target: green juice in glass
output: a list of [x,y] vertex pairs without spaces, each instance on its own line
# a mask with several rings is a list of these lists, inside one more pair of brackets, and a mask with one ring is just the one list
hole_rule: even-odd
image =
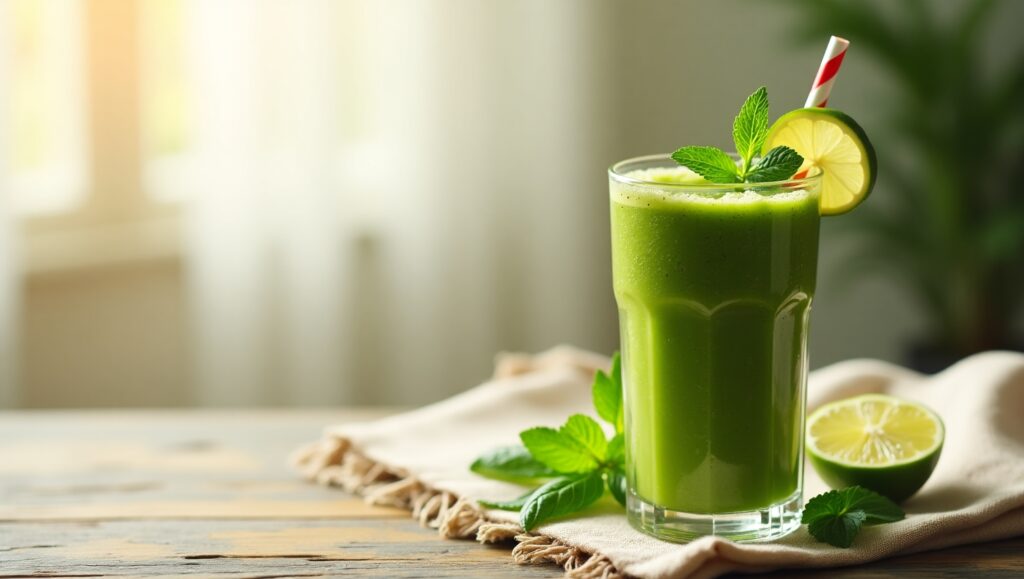
[[785,183],[746,185],[711,185],[666,157],[649,157],[619,163],[609,172],[614,290],[619,309],[623,363],[630,522],[662,538],[686,540],[711,533],[741,540],[772,538],[797,528],[801,503],[808,318],[815,287],[819,231],[819,176]]

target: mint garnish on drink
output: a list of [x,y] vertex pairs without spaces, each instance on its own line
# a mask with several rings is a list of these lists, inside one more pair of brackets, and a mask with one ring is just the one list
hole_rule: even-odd
[[901,520],[906,516],[897,504],[885,497],[857,485],[843,489],[826,492],[811,499],[805,506],[801,522],[808,525],[808,532],[819,541],[843,548],[849,548],[863,524],[883,524]]
[[719,148],[706,146],[689,146],[680,148],[671,155],[675,161],[703,177],[709,182],[722,184],[770,182],[788,179],[799,169],[803,162],[803,157],[790,147],[778,146],[759,157],[768,134],[768,100],[766,88],[761,86],[745,101],[735,119],[733,126],[733,139],[740,162],[738,167],[734,159]]
[[502,447],[477,458],[470,467],[473,472],[491,478],[522,483],[546,480],[544,484],[511,501],[479,501],[485,508],[520,511],[520,524],[528,531],[545,520],[583,510],[601,498],[606,487],[618,502],[624,505],[626,490],[624,459],[621,367],[619,355],[615,354],[610,375],[599,370],[595,375],[592,391],[594,405],[598,415],[614,428],[615,435],[609,440],[600,424],[595,419],[583,414],[572,415],[560,428],[534,427],[519,433],[523,446]]

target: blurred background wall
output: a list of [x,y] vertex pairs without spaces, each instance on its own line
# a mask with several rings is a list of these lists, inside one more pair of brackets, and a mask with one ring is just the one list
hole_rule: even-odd
[[[497,350],[535,351],[563,342],[610,353],[617,345],[617,320],[611,289],[605,168],[614,160],[699,143],[731,148],[729,125],[741,101],[760,84],[768,85],[773,117],[802,104],[827,39],[821,23],[858,21],[843,10],[860,2],[820,2],[836,11],[818,14],[807,2],[523,0],[512,2],[441,0],[200,1],[2,0],[0,18],[0,406],[9,407],[246,405],[421,404],[467,388],[486,376]],[[878,241],[868,232],[846,234],[838,220],[825,220],[810,360],[815,367],[856,356],[902,361],[938,327],[920,297],[896,275],[879,275],[849,258]],[[1019,102],[1024,96],[1024,51],[1014,28],[1024,20],[1024,2],[910,1],[866,4],[893,23],[894,38],[927,14],[935,16],[935,38],[947,38],[976,3],[991,11],[974,40],[982,61]],[[889,129],[901,85],[856,29],[831,104],[853,114],[877,141],[883,170],[871,202],[884,209],[902,190],[884,166],[914,155]],[[1000,228],[1013,276],[1024,220]],[[1014,163],[1024,162],[1024,131],[1011,132],[996,151]],[[1006,207],[1020,206],[1019,182],[995,184]],[[1010,301],[998,311],[1018,332],[1021,314]],[[1024,126],[1019,115],[1002,124]]]

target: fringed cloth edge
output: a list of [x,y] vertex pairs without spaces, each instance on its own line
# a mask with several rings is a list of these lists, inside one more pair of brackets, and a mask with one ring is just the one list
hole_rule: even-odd
[[326,438],[298,450],[292,457],[292,464],[308,479],[322,485],[336,487],[361,496],[371,505],[389,506],[407,509],[422,526],[436,529],[443,537],[451,539],[472,539],[489,544],[514,540],[516,544],[511,554],[516,564],[554,564],[564,567],[567,577],[574,579],[618,579],[626,577],[603,554],[594,554],[542,534],[526,533],[519,525],[488,520],[484,511],[473,502],[425,484],[409,474],[372,460],[357,450],[345,438]]

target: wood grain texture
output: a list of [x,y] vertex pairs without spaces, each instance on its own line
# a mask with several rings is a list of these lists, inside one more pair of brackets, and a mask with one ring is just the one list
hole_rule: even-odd
[[[563,573],[555,566],[517,566],[510,560],[509,546],[487,547],[468,541],[443,540],[435,531],[419,527],[404,510],[372,507],[342,492],[305,483],[287,468],[287,456],[298,444],[316,439],[326,424],[377,418],[388,410],[251,410],[243,411],[0,412],[0,579],[17,577],[186,576],[236,577],[333,576],[440,577],[559,577]],[[895,577],[1024,577],[1024,538],[892,559],[855,568],[769,574],[764,577],[869,579]]]
[[6,545],[0,553],[0,577],[53,575],[86,572],[98,575],[130,574],[149,575],[335,576],[340,575],[405,577],[440,576],[481,577],[561,577],[561,570],[552,566],[522,568],[512,563],[507,547],[485,547],[470,541],[451,541],[422,528],[409,517],[382,519],[235,521],[105,521],[92,524],[75,523],[1,524],[0,535]]

